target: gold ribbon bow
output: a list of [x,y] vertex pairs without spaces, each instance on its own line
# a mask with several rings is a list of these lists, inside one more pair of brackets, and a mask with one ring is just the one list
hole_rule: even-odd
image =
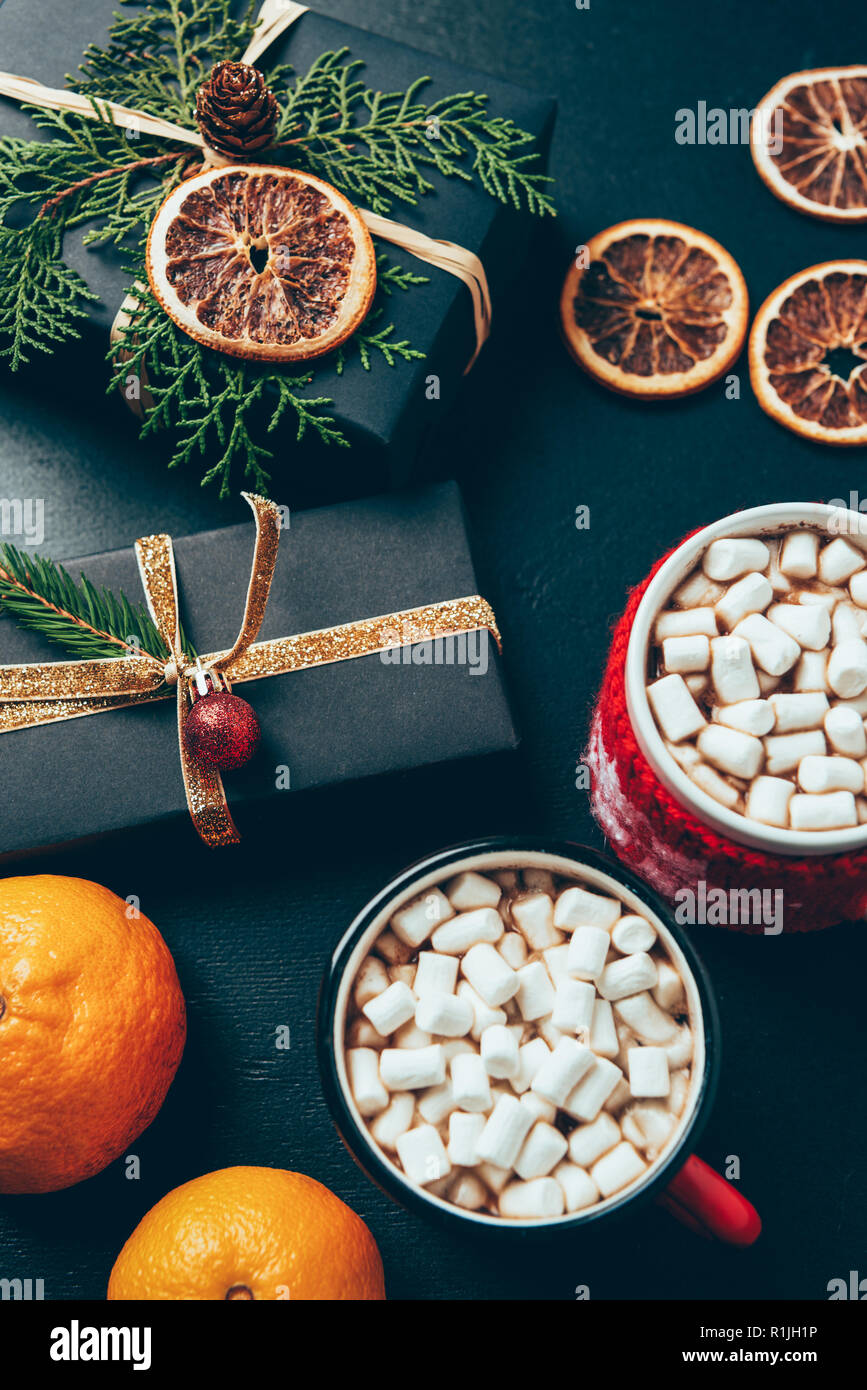
[[190,756],[184,735],[195,672],[203,667],[233,684],[250,681],[476,631],[489,630],[501,650],[501,640],[492,608],[478,594],[284,638],[257,642],[276,565],[280,531],[279,509],[272,501],[243,492],[256,517],[255,548],[242,625],[234,645],[228,650],[208,654],[191,663],[181,643],[176,571],[171,536],[156,535],[137,540],[135,550],[148,609],[170,655],[165,663],[146,653],[130,657],[0,666],[0,734],[169,698],[176,687],[179,752],[188,808],[199,835],[211,847],[236,843],[240,838],[230,812],[220,774]]

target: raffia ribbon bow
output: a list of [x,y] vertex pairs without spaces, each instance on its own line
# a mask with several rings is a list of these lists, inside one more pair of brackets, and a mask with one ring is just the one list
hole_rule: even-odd
[[187,748],[183,730],[191,707],[194,672],[201,667],[225,677],[232,685],[386,651],[393,648],[487,629],[501,648],[495,616],[487,601],[475,595],[289,637],[257,642],[271,587],[279,547],[280,517],[276,503],[244,492],[256,520],[255,550],[241,628],[233,647],[189,661],[181,643],[176,570],[171,536],[160,534],[137,540],[135,550],[148,609],[169,653],[167,662],[145,653],[130,657],[0,666],[0,734],[170,698],[175,687],[179,752],[188,808],[199,835],[212,848],[241,840],[229,809],[220,773],[195,759]]

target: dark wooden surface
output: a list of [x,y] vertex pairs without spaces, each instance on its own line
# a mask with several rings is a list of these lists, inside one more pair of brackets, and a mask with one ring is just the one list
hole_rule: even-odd
[[[864,452],[821,450],[784,433],[758,410],[741,360],[741,398],[727,401],[719,387],[684,403],[650,410],[605,395],[577,373],[557,340],[556,293],[572,247],[624,217],[656,214],[695,225],[722,240],[744,269],[754,306],[784,277],[819,260],[864,254],[864,234],[811,221],[787,210],[763,188],[745,147],[682,147],[674,141],[675,111],[696,105],[750,108],[781,75],[798,68],[858,60],[846,0],[790,0],[788,5],[592,2],[587,12],[566,0],[324,0],[320,10],[558,96],[561,112],[553,153],[562,217],[540,235],[535,256],[448,425],[431,446],[430,466],[461,479],[475,528],[477,555],[506,635],[512,691],[526,741],[513,761],[349,788],[307,798],[232,854],[211,856],[193,845],[187,825],[20,866],[91,877],[139,898],[173,949],[189,1006],[190,1039],[176,1084],[156,1122],[134,1147],[143,1162],[140,1182],[126,1181],[121,1164],[65,1194],[0,1200],[0,1277],[45,1278],[48,1298],[102,1297],[113,1258],[141,1215],[168,1189],[193,1176],[235,1162],[300,1168],[330,1185],[365,1218],[379,1241],[393,1298],[571,1298],[576,1285],[589,1284],[592,1298],[824,1298],[828,1280],[865,1264],[863,1057],[865,927],[855,923],[813,936],[753,938],[697,927],[694,939],[717,984],[725,1054],[719,1095],[699,1152],[713,1164],[740,1157],[743,1187],[765,1216],[765,1234],[748,1253],[706,1245],[655,1208],[577,1239],[551,1239],[529,1258],[514,1259],[449,1237],[401,1211],[368,1183],[342,1148],[321,1099],[313,1042],[316,995],[327,955],[357,909],[396,870],[427,850],[478,833],[540,829],[602,845],[574,779],[611,620],[656,557],[688,530],[737,507],[771,501],[844,496],[864,483]],[[156,528],[186,532],[241,519],[243,504],[222,505],[188,478],[164,473],[164,445],[138,449],[121,406],[63,372],[38,372],[15,381],[0,373],[0,495],[46,499],[46,550],[61,557],[113,547]],[[292,1029],[291,1051],[276,1052],[273,1032],[282,1023]],[[591,506],[590,532],[574,529],[575,507]],[[279,494],[293,501],[288,469]]]

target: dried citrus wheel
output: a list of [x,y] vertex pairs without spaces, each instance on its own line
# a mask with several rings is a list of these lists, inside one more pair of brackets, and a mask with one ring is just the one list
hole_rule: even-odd
[[357,209],[332,186],[308,174],[275,166],[247,165],[211,169],[182,182],[160,206],[148,237],[147,268],[152,290],[168,315],[188,334],[205,345],[235,357],[276,362],[311,359],[337,347],[357,329],[370,308],[376,286],[376,259],[369,232]]
[[780,80],[762,100],[752,117],[751,150],[757,170],[772,192],[789,205],[821,219],[852,222],[867,221],[867,65],[801,71]]
[[567,346],[582,367],[605,386],[624,394],[645,398],[667,398],[700,390],[722,374],[738,356],[747,331],[748,295],[743,277],[734,259],[712,238],[690,227],[665,220],[641,219],[621,223],[591,238],[584,255],[570,267],[561,295],[561,320]]
[[749,359],[751,381],[761,406],[768,414],[798,434],[829,444],[855,445],[867,442],[867,260],[820,263],[789,278],[770,295],[757,313],[750,336]]

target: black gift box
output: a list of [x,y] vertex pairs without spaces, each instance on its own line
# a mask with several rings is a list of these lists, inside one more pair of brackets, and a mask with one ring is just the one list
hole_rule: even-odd
[[[224,776],[228,801],[243,833],[243,803],[358,778],[515,748],[517,742],[494,641],[481,636],[475,664],[397,664],[376,654],[236,686],[237,691],[254,705],[262,727],[262,745],[247,768]],[[260,640],[288,636],[478,593],[459,490],[451,483],[416,491],[293,514],[283,536]],[[179,760],[175,702],[169,700],[2,734],[3,808],[0,854],[11,854],[187,814]],[[243,613],[256,531],[251,523],[174,539],[182,620],[198,652],[224,650],[235,641]],[[83,571],[94,584],[139,602],[142,590],[132,547],[65,564],[76,580]],[[5,618],[0,621],[0,662],[10,664],[64,659],[57,648]],[[191,821],[184,831],[197,843]]]
[[[395,340],[407,339],[427,357],[391,366],[376,360],[368,373],[352,352],[341,377],[331,364],[318,363],[311,394],[332,397],[335,417],[353,444],[351,451],[312,443],[303,456],[303,486],[293,496],[315,501],[367,494],[387,484],[410,482],[422,437],[433,428],[458,387],[475,345],[470,293],[463,282],[386,243],[377,244],[392,261],[430,278],[429,284],[391,294],[383,321],[395,323]],[[368,84],[386,91],[402,90],[421,75],[432,77],[425,101],[468,90],[488,94],[492,113],[508,116],[536,137],[536,146],[545,158],[555,115],[553,101],[314,13],[306,13],[258,59],[263,67],[286,62],[302,74],[321,53],[347,47],[366,64],[361,75]],[[534,219],[488,197],[478,185],[432,173],[437,192],[422,198],[416,208],[395,202],[390,216],[435,238],[456,242],[479,255],[486,269],[492,294],[496,332],[497,309],[527,250]],[[64,87],[66,74],[75,72],[87,43],[105,42],[115,0],[4,0],[0,5],[0,67],[52,86]],[[64,256],[100,298],[91,308],[85,331],[95,370],[108,374],[103,358],[112,321],[129,283],[120,251],[82,245],[87,226],[68,235]],[[28,115],[10,101],[0,98],[0,134],[30,139],[42,138]],[[276,442],[275,480],[291,485],[295,426],[289,419]],[[430,400],[426,384],[430,374],[440,377],[440,400]]]

